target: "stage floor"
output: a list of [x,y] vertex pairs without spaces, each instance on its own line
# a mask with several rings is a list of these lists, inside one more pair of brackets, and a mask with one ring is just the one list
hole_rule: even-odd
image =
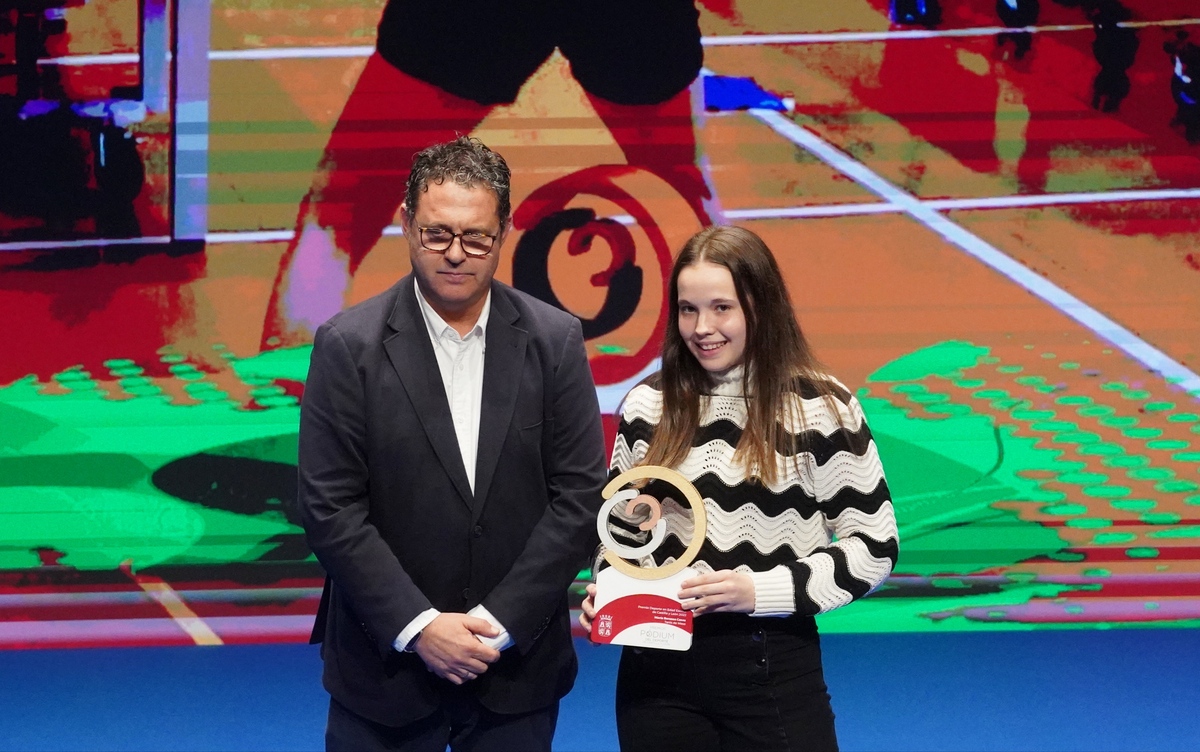
[[[1116,630],[886,635],[828,635],[823,638],[825,670],[836,713],[841,748],[847,752],[1029,751],[1034,752],[1191,752],[1200,748],[1194,710],[1200,706],[1200,647],[1195,630]],[[319,683],[319,659],[315,647],[296,645],[0,651],[0,750],[7,752],[94,752],[101,749],[134,752],[321,750],[327,698]],[[612,703],[618,648],[576,642],[582,668],[575,689],[565,698],[553,749],[561,752],[606,752],[617,749]]]

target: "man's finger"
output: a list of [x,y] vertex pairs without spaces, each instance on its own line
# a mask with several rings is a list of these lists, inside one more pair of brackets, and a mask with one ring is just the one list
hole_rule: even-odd
[[[494,663],[500,658],[500,652],[476,640],[476,644],[469,646],[465,659],[472,659],[481,663],[485,670],[487,665]],[[459,662],[465,663],[468,661],[464,660]]]
[[484,619],[473,617],[468,617],[463,619],[463,625],[471,632],[476,635],[482,635],[488,637],[496,637],[500,635],[500,630],[488,621]]

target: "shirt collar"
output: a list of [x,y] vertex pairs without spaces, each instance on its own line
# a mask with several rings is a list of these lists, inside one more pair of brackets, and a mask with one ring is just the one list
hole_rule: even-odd
[[475,326],[464,336],[460,336],[430,305],[422,293],[419,284],[413,284],[419,306],[431,340],[436,341],[450,332],[454,339],[465,339],[477,333],[479,337],[485,338],[487,325],[490,316],[491,292],[490,287],[483,307]]

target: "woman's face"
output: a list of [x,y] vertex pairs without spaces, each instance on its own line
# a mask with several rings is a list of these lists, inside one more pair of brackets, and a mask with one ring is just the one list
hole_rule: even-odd
[[678,329],[689,350],[702,366],[710,372],[722,372],[741,364],[744,360],[746,341],[746,320],[744,311],[739,301],[731,273],[726,267],[704,261],[682,268],[677,279],[678,299]]

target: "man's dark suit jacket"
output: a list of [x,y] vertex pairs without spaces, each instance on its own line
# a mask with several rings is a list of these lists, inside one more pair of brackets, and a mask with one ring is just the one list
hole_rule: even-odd
[[480,678],[468,684],[485,707],[497,713],[521,713],[547,706],[570,690],[578,667],[570,634],[567,588],[586,560],[607,471],[597,399],[578,319],[498,282],[492,283],[491,312],[487,327],[475,494],[470,491],[437,362],[410,275],[382,294],[338,314],[318,329],[302,403],[299,443],[299,505],[309,544],[329,576],[313,639],[323,641],[324,685],[334,699],[361,716],[394,727],[428,716],[439,705],[439,685],[451,686],[428,671],[417,654],[395,652],[392,642],[410,621],[428,608],[464,613],[481,602],[516,641]]

